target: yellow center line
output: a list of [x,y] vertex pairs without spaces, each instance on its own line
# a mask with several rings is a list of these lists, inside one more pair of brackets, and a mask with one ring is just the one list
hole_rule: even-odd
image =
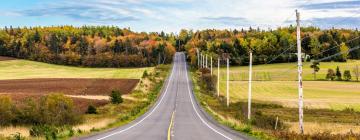
[[169,127],[168,128],[168,135],[167,140],[171,140],[171,130],[173,123],[174,115],[175,111],[173,111],[172,114]]

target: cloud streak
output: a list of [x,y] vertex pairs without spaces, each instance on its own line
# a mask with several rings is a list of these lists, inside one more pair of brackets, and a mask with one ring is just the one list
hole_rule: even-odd
[[[312,25],[332,25],[326,22],[334,22],[348,18],[338,27],[352,27],[360,25],[355,18],[360,15],[352,15],[360,12],[360,0],[345,1],[333,0],[319,0],[309,3],[309,0],[270,0],[266,1],[262,0],[225,0],[221,1],[215,0],[79,0],[75,1],[71,0],[65,0],[39,1],[23,0],[24,2],[31,3],[28,7],[25,3],[22,8],[16,8],[20,3],[14,3],[15,7],[8,7],[0,5],[1,12],[0,19],[0,26],[11,24],[15,26],[28,24],[33,25],[40,25],[44,26],[64,24],[81,25],[87,24],[102,25],[114,25],[124,27],[130,27],[135,30],[140,31],[159,31],[163,30],[177,32],[182,28],[193,29],[218,28],[216,29],[248,27],[273,28],[294,24],[295,15],[293,14],[295,9],[299,9],[302,15],[301,17],[304,22],[314,23]],[[283,21],[289,17],[289,21]]]
[[313,23],[313,26],[316,26],[322,28],[326,28],[328,29],[334,27],[346,28],[350,28],[354,29],[356,28],[360,28],[359,22],[360,24],[360,18],[358,17],[330,17],[328,18],[313,18],[305,21],[305,22],[309,22]]
[[316,10],[333,9],[344,9],[355,8],[359,8],[360,6],[360,1],[358,0],[354,0],[356,1],[344,1],[328,2],[319,3],[309,4],[305,4],[300,6],[303,8],[309,10]]

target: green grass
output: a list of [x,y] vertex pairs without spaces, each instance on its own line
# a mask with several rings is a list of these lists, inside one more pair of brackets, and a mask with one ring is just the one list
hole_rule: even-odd
[[[360,82],[356,82],[322,81],[324,80],[316,81],[309,81],[313,80],[312,69],[309,67],[310,63],[304,63],[304,105],[308,108],[321,108],[337,110],[341,110],[347,108],[352,108],[360,112]],[[283,64],[276,64],[260,65],[254,66],[255,75],[255,79],[261,81],[253,81],[253,88],[252,97],[255,102],[267,102],[279,104],[289,107],[297,107],[298,103],[298,88],[296,78],[297,73],[295,68],[293,68],[292,72],[285,73],[280,77],[265,79],[272,76],[264,76],[258,73],[267,73],[267,75],[278,75],[289,69],[287,68],[297,64],[291,63],[286,64],[282,63]],[[230,98],[231,102],[243,101],[247,100],[248,88],[248,81],[240,81],[247,79],[248,74],[247,71],[248,67],[231,67],[230,70],[231,75],[230,76],[230,87]],[[360,61],[355,61],[353,60],[346,63],[328,62],[323,62],[320,66],[321,70],[318,74],[319,79],[324,79],[328,68],[332,68],[335,69],[338,65],[341,70],[350,69],[357,64],[360,64]],[[220,86],[221,95],[225,95],[226,91],[225,70],[223,67],[222,70]],[[239,75],[239,72],[244,74]]]
[[0,80],[15,79],[19,79],[42,78],[110,78],[136,79],[140,79],[144,71],[147,70],[153,69],[152,67],[144,68],[88,68],[68,66],[57,65],[31,61],[25,60],[20,60],[16,60],[0,61]]
[[[288,81],[292,80],[293,81],[297,80],[297,63],[280,63],[278,64],[253,65],[253,80],[261,80],[284,81]],[[328,68],[335,70],[338,65],[342,73],[346,70],[352,71],[354,66],[359,65],[360,67],[360,60],[348,60],[348,62],[320,62],[320,70],[317,74],[317,80],[324,80],[326,76]],[[235,66],[230,68],[230,80],[248,80],[248,66]],[[313,70],[314,69],[310,68],[311,62],[303,62],[303,80],[314,80]],[[226,75],[226,67],[221,67],[220,72],[221,70],[221,79],[225,81]],[[217,71],[217,67],[215,67],[214,72],[216,75]],[[355,78],[353,75],[353,81]]]
[[[360,136],[349,133],[351,129],[355,133],[359,132],[359,122],[360,112],[357,112],[351,108],[347,108],[344,106],[351,104],[355,105],[349,107],[359,107],[358,101],[359,95],[360,83],[352,82],[309,81],[305,81],[304,85],[309,90],[305,90],[305,105],[309,105],[304,110],[304,124],[306,136],[297,134],[299,131],[298,127],[297,90],[296,81],[267,81],[255,82],[253,90],[252,115],[251,122],[247,118],[247,81],[231,81],[230,97],[231,102],[229,106],[226,105],[226,99],[223,94],[225,90],[225,81],[221,81],[221,89],[222,93],[220,97],[216,96],[216,92],[206,90],[205,83],[200,81],[200,71],[196,72],[192,72],[194,87],[194,92],[198,100],[207,112],[212,115],[215,120],[235,130],[242,132],[259,139],[325,139],[337,137],[342,137],[346,139],[356,139]],[[279,120],[277,131],[274,128],[277,117]],[[327,104],[330,109],[315,109],[322,108]],[[294,105],[289,107],[278,105],[279,104]],[[334,84],[329,86],[329,83]],[[329,106],[333,103],[334,106]]]

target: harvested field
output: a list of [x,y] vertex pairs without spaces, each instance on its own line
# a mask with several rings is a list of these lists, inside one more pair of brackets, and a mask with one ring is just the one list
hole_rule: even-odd
[[0,56],[0,61],[14,60],[16,59],[11,57]]
[[121,91],[122,94],[128,94],[134,89],[137,84],[139,80],[137,79],[75,79],[69,78],[71,79],[64,79],[61,78],[57,79],[32,79],[10,80],[0,80],[0,94],[34,94],[41,95],[51,93],[61,93],[69,95],[108,95],[111,91],[115,89]]

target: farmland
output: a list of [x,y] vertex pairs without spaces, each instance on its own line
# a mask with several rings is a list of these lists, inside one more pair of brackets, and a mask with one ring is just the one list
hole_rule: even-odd
[[[279,64],[275,64],[253,65],[253,80],[258,81],[297,81],[297,63],[277,63]],[[317,80],[325,80],[328,69],[333,69],[334,71],[338,65],[342,73],[345,70],[353,70],[354,66],[359,65],[360,67],[360,60],[348,60],[348,62],[320,62],[320,68],[319,72],[317,72],[316,76]],[[248,80],[248,66],[235,66],[230,68],[230,81]],[[303,80],[309,81],[310,80],[314,80],[313,70],[314,69],[310,68],[311,62],[303,62]],[[222,64],[223,67],[220,69],[221,73],[221,79],[226,81],[226,69],[225,64]],[[217,74],[217,68],[214,67],[214,73]],[[352,80],[356,80],[353,76]]]
[[[330,68],[334,69],[338,66],[343,70],[351,70],[356,64],[360,65],[360,61],[351,60],[347,63],[331,62],[324,62],[320,63],[320,70],[317,74],[317,81],[314,80],[310,63],[304,63],[304,99],[305,97],[304,106],[310,108],[324,108],[337,110],[341,110],[347,108],[351,108],[360,111],[360,96],[359,92],[360,86],[360,82],[324,81],[326,76],[327,70]],[[298,96],[297,91],[297,68],[295,63],[283,63],[277,64],[260,65],[254,66],[253,99],[258,101],[276,103],[290,107],[297,107],[297,100]],[[231,101],[243,101],[247,98],[248,84],[247,80],[248,72],[248,67],[230,67],[230,93]],[[225,95],[226,87],[225,75],[226,69],[222,68],[221,73],[220,91],[221,95]]]
[[[0,80],[13,79],[19,79],[42,78],[100,78],[111,79],[113,78],[118,79],[140,79],[142,75],[145,70],[151,70],[151,67],[147,68],[88,68],[68,66],[50,64],[19,59],[15,59],[15,60],[0,61]],[[3,59],[8,59],[10,58],[2,57]]]
[[[136,116],[144,112],[147,108],[154,100],[153,96],[156,96],[167,73],[169,66],[164,66],[157,68],[152,67],[144,68],[91,68],[67,66],[57,65],[18,59],[7,57],[0,57],[0,96],[4,99],[3,97],[10,97],[14,104],[20,109],[27,105],[33,101],[38,102],[42,102],[47,96],[60,93],[71,99],[74,105],[76,114],[81,115],[82,121],[78,124],[74,125],[72,129],[81,132],[75,135],[87,134],[96,130],[110,128],[108,127],[122,125],[136,118]],[[25,124],[17,124],[8,127],[0,126],[0,139],[20,131],[22,136],[29,136],[29,130],[33,127],[27,123]],[[110,104],[109,95],[114,89],[121,93],[124,100],[122,104],[118,105],[114,105]],[[97,115],[85,113],[90,105],[97,108]],[[59,131],[58,137],[66,138],[69,131],[66,127],[65,131]],[[153,76],[143,76],[144,71]],[[152,82],[147,78],[153,78]]]

